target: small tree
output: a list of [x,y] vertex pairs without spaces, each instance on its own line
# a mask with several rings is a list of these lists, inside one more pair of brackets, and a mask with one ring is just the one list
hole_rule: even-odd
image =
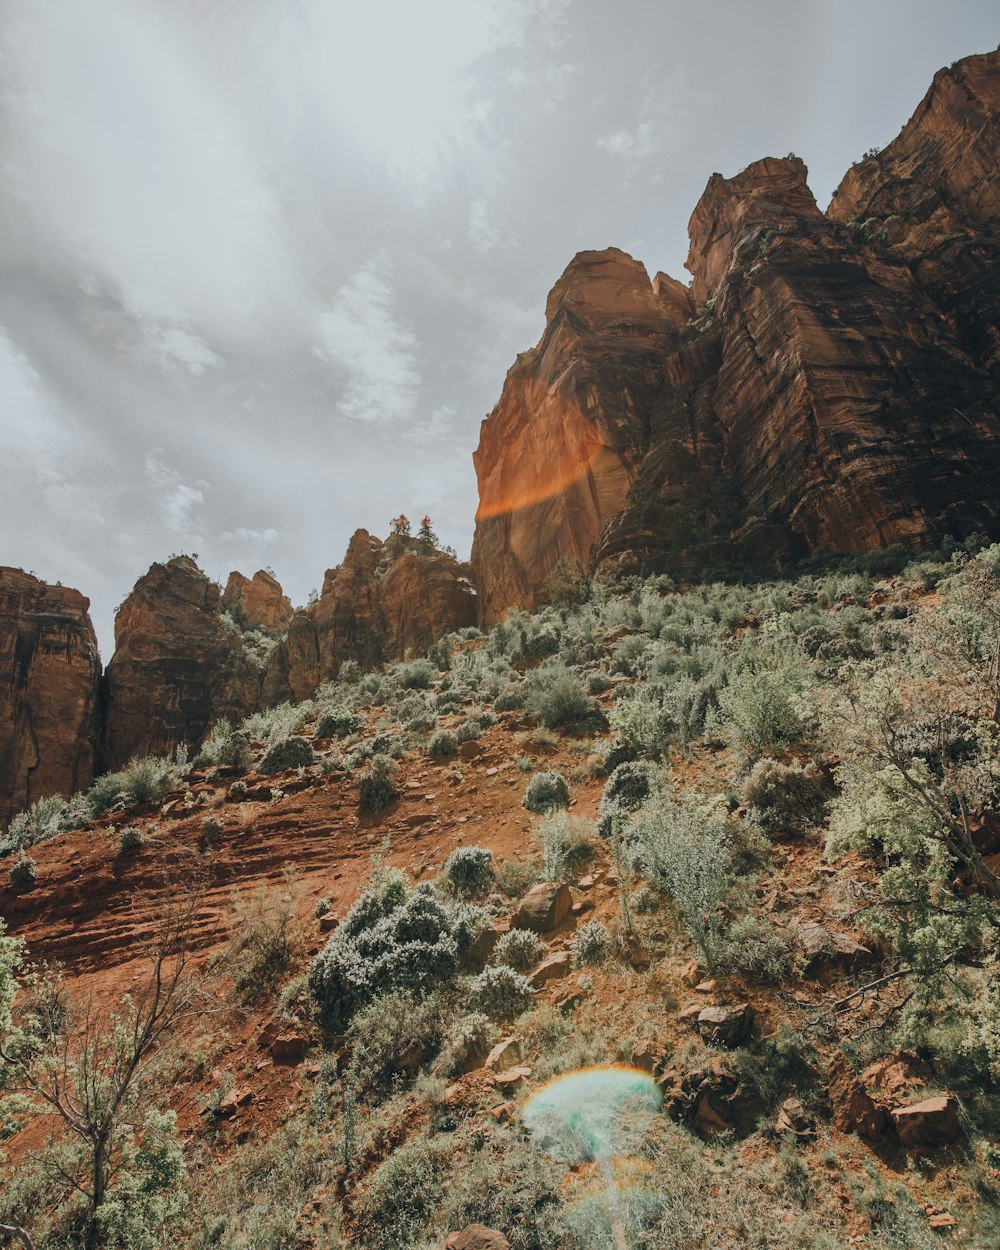
[[401,513],[390,521],[391,530],[392,534],[408,538],[411,534],[411,525],[407,516]]
[[435,549],[439,546],[439,539],[432,526],[431,518],[425,514],[421,521],[417,536],[420,541]]
[[[187,938],[196,902],[192,894],[165,919],[150,951],[148,980],[138,992],[126,996],[114,1013],[91,1000],[72,1004],[61,991],[30,995],[22,985],[24,968],[23,943],[6,936],[0,921],[0,1057],[5,1084],[25,1098],[32,1111],[54,1117],[61,1131],[48,1145],[41,1159],[44,1170],[66,1190],[67,1198],[81,1209],[81,1243],[88,1250],[111,1242],[144,1248],[162,1244],[157,1236],[186,1208],[183,1159],[172,1137],[173,1113],[161,1114],[150,1108],[148,1088],[156,1065],[175,1026],[199,1009],[195,984],[187,974],[188,953]],[[29,1229],[7,1223],[1,1230],[32,1246]]]

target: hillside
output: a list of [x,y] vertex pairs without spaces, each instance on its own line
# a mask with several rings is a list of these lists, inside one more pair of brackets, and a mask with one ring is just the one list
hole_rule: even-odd
[[[208,1246],[442,1246],[448,1234],[480,1222],[519,1247],[643,1245],[892,1246],[992,1246],[1000,1226],[996,1078],[994,733],[992,647],[1000,606],[998,549],[970,557],[962,548],[908,563],[899,551],[879,557],[895,576],[842,568],[777,582],[676,590],[661,578],[612,587],[567,583],[559,606],[445,639],[423,660],[366,675],[348,665],[310,701],[253,715],[239,733],[222,725],[190,766],[162,760],[97,782],[87,798],[15,824],[31,868],[0,894],[10,936],[27,940],[26,958],[60,969],[61,987],[22,980],[14,1022],[38,1030],[42,1002],[61,1004],[53,1034],[36,1033],[34,1057],[75,1055],[82,1020],[97,1052],[101,1021],[140,1002],[150,954],[178,907],[183,925],[185,1012],[152,1050],[135,1107],[122,1117],[111,1193],[141,1191],[109,1243]],[[636,1069],[663,1106],[624,1101],[608,1150],[528,1126],[549,1079],[598,1065]],[[47,1169],[54,1116],[26,1114],[4,1146],[9,1168],[0,1217],[53,1247],[81,1216],[64,1177]],[[153,1106],[176,1113],[174,1171],[162,1133],[130,1156],[131,1125]],[[526,908],[521,898],[544,881],[569,884],[565,900],[554,887]],[[971,842],[955,846],[947,811],[966,819]],[[159,1159],[173,1201],[162,1203],[149,1160]],[[589,1103],[585,1085],[574,1097],[585,1126]]]

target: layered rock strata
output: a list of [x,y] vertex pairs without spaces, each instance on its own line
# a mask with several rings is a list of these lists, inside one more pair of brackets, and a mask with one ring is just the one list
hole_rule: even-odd
[[394,534],[384,543],[361,528],[352,536],[343,563],[326,574],[319,600],[294,615],[284,641],[273,652],[264,683],[263,701],[268,704],[309,698],[322,682],[335,679],[343,662],[351,659],[364,668],[422,653],[447,633],[476,623],[478,612],[477,597],[467,566],[417,539]]
[[95,633],[88,614],[89,600],[76,590],[48,584],[19,569],[0,567],[0,826],[35,801],[53,794],[69,794],[91,784],[98,745],[98,697],[101,669]]
[[543,339],[512,366],[474,455],[480,498],[472,560],[485,622],[544,597],[546,580],[560,557],[599,573],[646,568],[688,577],[746,569],[772,570],[819,548],[853,553],[898,542],[915,546],[972,530],[1000,533],[999,276],[997,257],[1000,54],[969,58],[938,74],[925,101],[892,146],[850,170],[826,215],[815,205],[801,160],[764,158],[730,180],[714,174],[690,219],[690,290],[661,273],[651,283],[642,265],[616,249],[578,254],[551,291]]

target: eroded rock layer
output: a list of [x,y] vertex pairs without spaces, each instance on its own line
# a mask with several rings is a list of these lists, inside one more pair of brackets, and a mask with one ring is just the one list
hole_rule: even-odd
[[193,748],[201,742],[211,724],[224,716],[238,722],[255,709],[259,701],[261,674],[243,648],[241,636],[222,616],[220,590],[189,557],[181,556],[150,567],[120,608],[115,621],[116,651],[107,668],[102,763],[108,770],[119,767],[135,754],[169,754],[181,743]]
[[90,784],[94,770],[98,740],[97,704],[101,669],[95,634],[88,614],[89,600],[74,589],[49,585],[20,569],[0,568],[0,826],[36,800],[54,794],[69,794]]
[[485,621],[494,621],[507,607],[534,604],[560,557],[602,573],[646,567],[690,576],[749,566],[771,571],[819,547],[851,553],[898,542],[917,544],[971,531],[1000,532],[998,192],[1000,53],[968,58],[937,75],[928,96],[892,146],[850,170],[826,215],[817,207],[799,159],[761,159],[730,180],[714,174],[690,219],[690,290],[661,273],[651,283],[643,266],[616,249],[578,254],[549,295],[543,339],[512,366],[474,457],[481,494],[472,559]]
[[477,623],[477,597],[466,566],[421,540],[394,534],[384,543],[361,528],[352,536],[342,565],[326,573],[321,594],[317,601],[294,615],[284,641],[273,651],[264,684],[263,700],[268,704],[309,698],[322,682],[335,679],[344,660],[354,660],[363,668],[423,653],[446,633]]
[[222,608],[242,627],[262,630],[270,634],[279,635],[288,628],[294,613],[292,606],[276,578],[266,570],[259,570],[249,579],[237,571],[230,573],[222,598]]

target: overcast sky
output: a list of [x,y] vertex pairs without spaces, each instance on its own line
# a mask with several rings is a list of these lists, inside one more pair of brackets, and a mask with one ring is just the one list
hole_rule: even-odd
[[691,0],[0,0],[0,561],[79,588],[90,597],[105,660],[111,657],[113,609],[153,560],[193,551],[214,578],[271,565],[295,603],[302,603],[360,525],[384,537],[391,515],[430,513],[442,538],[467,557],[477,496],[471,454],[514,355],[539,338],[546,293],[577,250],[614,245],[686,281],[687,220],[712,171],[730,175],[763,154],[803,156],[823,207],[850,161],[897,134],[941,65],[1000,41],[996,0]]

